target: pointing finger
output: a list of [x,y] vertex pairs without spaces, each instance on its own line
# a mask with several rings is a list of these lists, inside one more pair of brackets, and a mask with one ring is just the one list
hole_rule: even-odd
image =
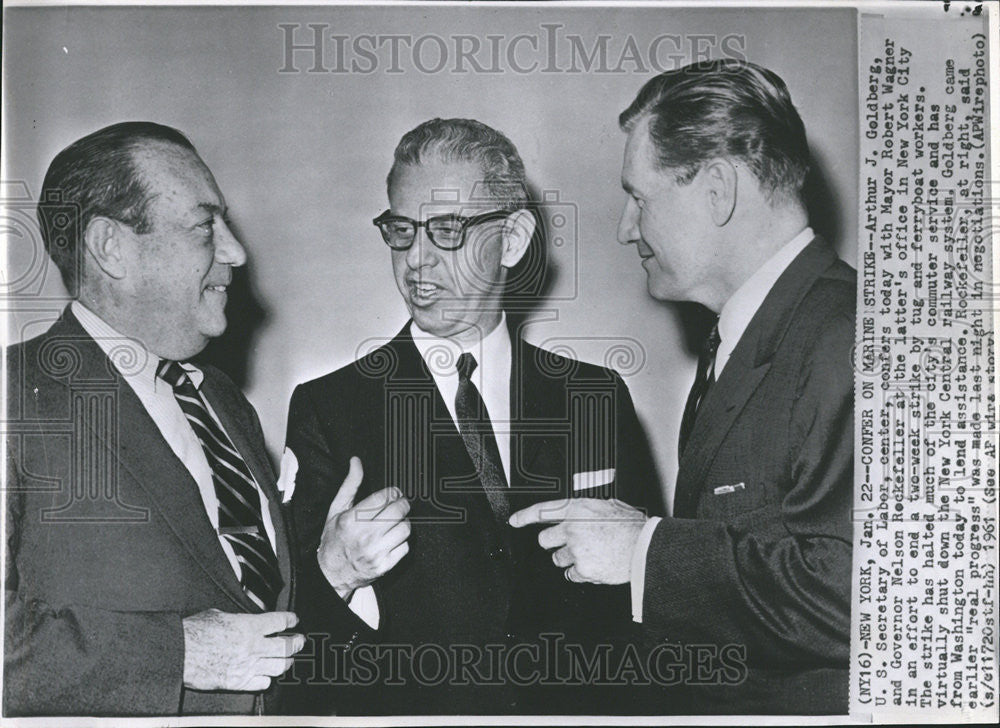
[[572,501],[568,499],[549,501],[534,504],[511,515],[509,522],[511,526],[517,528],[536,523],[556,522],[564,520],[568,514],[568,508]]

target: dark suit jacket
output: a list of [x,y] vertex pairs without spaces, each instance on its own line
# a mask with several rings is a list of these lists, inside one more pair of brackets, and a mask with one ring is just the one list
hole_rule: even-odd
[[747,328],[718,379],[704,399],[678,474],[673,516],[658,525],[648,552],[644,601],[644,625],[654,639],[713,646],[720,651],[716,685],[691,689],[695,712],[748,713],[847,713],[851,575],[853,452],[853,375],[851,353],[855,335],[855,272],[818,238],[803,250],[780,277]]
[[[251,713],[262,709],[260,696],[251,693],[199,692],[183,688],[183,618],[213,607],[226,612],[260,612],[243,592],[211,526],[194,480],[163,438],[136,395],[68,309],[45,334],[9,349],[7,541],[4,712],[21,715],[166,715],[212,713]],[[287,608],[291,597],[290,549],[256,412],[232,382],[219,371],[206,368],[202,389],[269,499],[276,536],[276,550],[286,584],[279,598],[279,609]],[[127,368],[134,350],[122,346],[120,363]]]
[[[463,442],[407,327],[391,342],[343,369],[297,387],[291,400],[287,444],[300,463],[291,505],[300,549],[298,610],[307,629],[329,637],[330,644],[398,644],[412,650],[424,644],[475,650],[493,643],[506,657],[517,644],[538,644],[542,632],[558,633],[578,645],[627,639],[631,623],[628,588],[570,584],[537,542],[538,527],[516,530],[496,520]],[[658,491],[651,458],[625,383],[616,373],[540,350],[512,337],[510,512],[532,503],[569,496],[574,473],[616,468],[616,480],[593,495],[614,496],[647,507]],[[361,458],[366,475],[357,499],[391,485],[401,488],[411,501],[409,555],[373,584],[382,619],[375,633],[330,589],[317,564],[316,551],[328,509],[354,454]],[[458,686],[450,678],[431,686],[385,684],[391,673],[356,673],[345,681],[327,658],[325,678],[298,694],[288,713],[433,713],[588,712],[601,690],[582,688],[550,691],[535,686],[515,687],[513,678],[491,687]],[[297,665],[300,680],[320,675],[317,661]],[[434,676],[434,656],[425,656],[424,678]],[[370,680],[372,690],[350,689],[345,683]],[[488,675],[487,660],[474,662]],[[532,678],[527,666],[519,674]]]

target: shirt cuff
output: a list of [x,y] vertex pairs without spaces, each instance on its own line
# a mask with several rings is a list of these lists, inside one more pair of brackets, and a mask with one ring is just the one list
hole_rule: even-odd
[[645,578],[647,553],[655,530],[662,519],[658,517],[651,517],[646,522],[636,541],[632,556],[630,570],[632,615],[634,622],[641,623],[643,619],[643,598],[645,587]]
[[349,608],[370,627],[375,630],[379,628],[380,614],[376,598],[373,587],[369,585],[355,590],[351,597],[347,603]]

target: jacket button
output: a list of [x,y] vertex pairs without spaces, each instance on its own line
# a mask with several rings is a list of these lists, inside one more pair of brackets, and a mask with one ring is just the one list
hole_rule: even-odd
[[494,559],[498,559],[502,558],[505,554],[505,550],[502,546],[498,546],[490,551],[490,556]]

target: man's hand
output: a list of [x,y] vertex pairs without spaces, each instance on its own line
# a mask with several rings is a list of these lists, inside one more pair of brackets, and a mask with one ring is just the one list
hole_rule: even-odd
[[555,549],[551,557],[556,566],[565,569],[565,576],[570,581],[600,584],[621,584],[629,581],[631,561],[634,546],[647,518],[642,512],[621,501],[580,498],[538,503],[512,514],[509,520],[514,528],[536,523],[556,523],[538,533],[539,544],[546,549]]
[[356,505],[352,505],[363,478],[362,463],[357,457],[351,457],[349,472],[330,506],[317,554],[319,564],[328,581],[343,599],[347,600],[356,589],[369,585],[396,565],[408,551],[407,539],[410,534],[410,526],[406,518],[410,505],[397,488],[386,488],[371,494]]
[[292,612],[271,612],[259,614],[226,613],[215,609],[209,609],[182,620],[184,635],[184,664],[183,681],[185,687],[200,690],[262,691],[269,687],[271,678],[283,674],[293,663],[292,656],[303,648],[306,639],[301,634],[281,635],[275,634],[295,626],[299,620]]

